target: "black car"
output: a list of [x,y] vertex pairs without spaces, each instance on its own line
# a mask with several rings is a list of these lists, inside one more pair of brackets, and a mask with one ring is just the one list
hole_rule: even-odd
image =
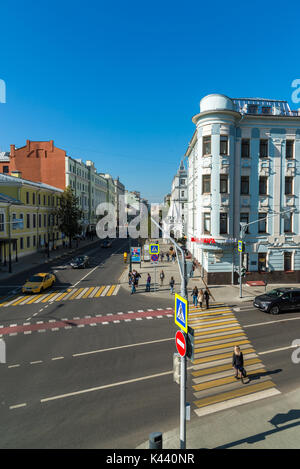
[[101,244],[101,247],[106,248],[108,248],[112,246],[112,242],[108,240],[104,240]]
[[263,311],[273,314],[278,314],[281,312],[300,310],[300,288],[276,288],[262,295],[256,296],[253,302],[253,305]]
[[72,260],[70,264],[72,268],[84,268],[89,266],[89,257],[87,256],[80,256]]

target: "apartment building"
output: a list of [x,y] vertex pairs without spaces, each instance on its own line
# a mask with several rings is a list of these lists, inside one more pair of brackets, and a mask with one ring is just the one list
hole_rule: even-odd
[[245,251],[243,255],[243,264],[247,270],[247,279],[252,280],[262,279],[270,282],[284,279],[284,282],[298,282],[300,278],[300,230],[299,207],[300,181],[299,171],[300,161],[300,112],[291,110],[286,101],[272,99],[250,98],[235,99],[219,94],[212,94],[203,98],[200,103],[200,113],[192,118],[196,128],[185,155],[188,160],[188,207],[187,246],[200,266],[204,277],[209,284],[226,284],[237,280],[236,268],[238,264],[237,242],[240,237],[241,222],[245,229]]

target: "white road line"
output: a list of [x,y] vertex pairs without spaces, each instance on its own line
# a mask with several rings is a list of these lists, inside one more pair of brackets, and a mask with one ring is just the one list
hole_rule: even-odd
[[24,297],[24,295],[22,295],[18,297],[11,301],[5,305],[3,305],[3,307],[7,307],[9,306],[20,299]]
[[168,375],[173,374],[173,370],[169,371],[155,374],[142,377],[110,384],[91,388],[85,389],[78,391],[60,395],[50,397],[42,399],[39,401],[42,403],[51,401],[80,395],[85,394],[90,392],[99,391],[105,389],[116,387],[137,382],[158,378],[159,377]]
[[44,363],[40,360],[36,361],[33,361],[29,363],[31,364],[37,364]]
[[89,287],[87,287],[83,289],[80,293],[75,299],[78,300],[76,299],[81,299],[84,294],[89,290]]
[[58,357],[55,357],[51,359],[52,361],[64,359],[64,357],[62,356]]
[[120,288],[120,284],[118,284],[115,289],[112,295],[114,296],[117,295],[118,292]]
[[13,368],[20,367],[20,364],[17,364],[13,365],[9,365],[8,368]]
[[277,323],[283,322],[296,320],[300,320],[300,317],[296,317],[298,318],[290,318],[279,320],[265,322],[252,324],[248,325],[243,325],[243,328],[256,327],[256,326],[267,325]]
[[58,293],[48,301],[51,303],[57,299],[55,298],[59,298],[57,297],[61,296],[62,292],[60,292]]
[[87,277],[98,268],[98,265],[94,268],[83,277],[76,283],[73,286],[72,284],[72,288],[74,288]]
[[97,288],[96,286],[89,296],[89,298],[93,298],[98,291],[101,287],[99,285]]
[[290,346],[284,347],[270,350],[261,352],[257,352],[258,355],[262,355],[276,352],[287,350],[294,348],[300,347],[297,345],[292,345]]
[[22,407],[24,407],[28,404],[25,403],[20,404],[11,406],[9,406],[9,408],[10,410],[15,409]]
[[[34,304],[36,304],[43,300],[44,299],[50,294],[48,293],[43,295],[35,301]],[[40,312],[43,310],[41,309],[39,312]]]
[[100,296],[102,297],[106,295],[111,286],[112,285],[107,285],[103,291]]
[[95,350],[86,352],[72,354],[74,355],[71,356],[76,357],[83,356],[93,354],[111,351],[129,348],[141,346],[146,345],[150,345],[152,344],[164,342],[172,340],[174,341],[174,336],[170,338],[160,339],[152,341],[143,342],[139,343],[131,344],[120,346],[110,348],[102,349]]

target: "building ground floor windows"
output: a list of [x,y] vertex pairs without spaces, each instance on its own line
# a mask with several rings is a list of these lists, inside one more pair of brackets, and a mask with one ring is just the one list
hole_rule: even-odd
[[[295,244],[291,245],[286,243],[279,247],[269,244],[262,245],[246,243],[246,252],[242,253],[242,265],[246,270],[246,275],[243,279],[243,282],[257,280],[263,280],[269,283],[296,283],[300,282],[300,246]],[[199,274],[204,278],[207,283],[211,285],[232,284],[238,284],[239,279],[238,275],[239,267],[239,253],[237,249],[237,240],[220,240],[209,238],[189,238],[194,240],[188,242],[187,247],[191,254],[197,265]]]

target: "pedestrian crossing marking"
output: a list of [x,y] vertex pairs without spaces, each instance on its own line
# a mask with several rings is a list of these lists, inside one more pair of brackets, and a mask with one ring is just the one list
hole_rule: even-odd
[[[220,304],[219,307],[213,306],[214,310],[190,309],[189,322],[194,330],[194,356],[192,374],[194,398],[202,398],[194,400],[195,410],[196,415],[204,415],[228,408],[240,405],[244,402],[250,402],[280,393],[276,388],[243,329],[236,318],[232,309]],[[241,388],[241,380],[236,380],[232,366],[233,347],[239,345],[244,356],[244,364],[249,380]],[[259,379],[258,383],[252,384],[251,377]]]
[[34,304],[38,304],[39,302],[46,303],[50,301],[56,301],[54,302],[63,301],[77,299],[89,299],[102,297],[107,296],[116,296],[118,293],[120,288],[120,284],[116,284],[112,285],[106,285],[89,287],[75,288],[69,288],[63,291],[50,291],[47,293],[34,294],[26,295],[22,294],[12,296],[6,298],[6,301],[2,301],[2,303],[0,303],[0,307],[17,306],[29,305]]
[[232,391],[227,392],[199,400],[193,402],[199,408],[227,400],[234,398],[243,396],[249,394],[249,389],[251,394],[253,393],[275,387],[272,381],[267,381],[249,386]]

